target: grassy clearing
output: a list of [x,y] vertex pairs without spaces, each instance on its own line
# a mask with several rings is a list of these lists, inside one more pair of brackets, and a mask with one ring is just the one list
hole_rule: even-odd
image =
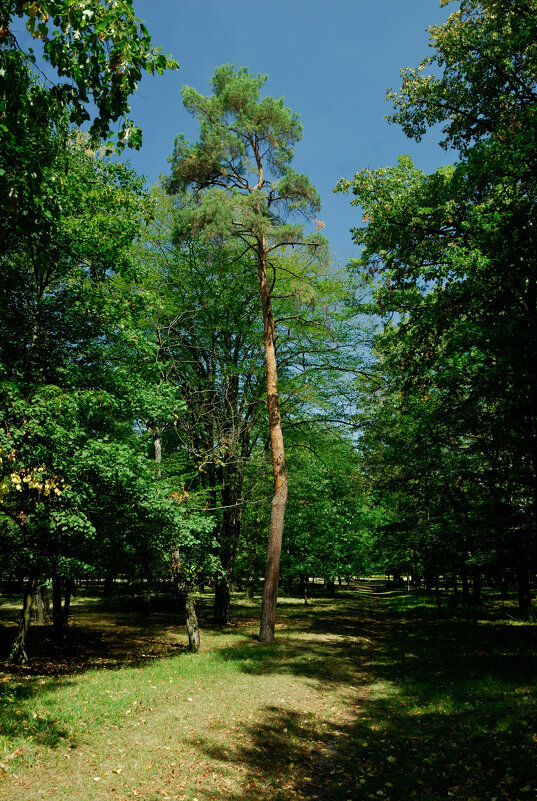
[[336,601],[316,600],[308,607],[287,598],[280,605],[278,642],[266,647],[256,643],[258,608],[235,600],[235,625],[228,629],[214,628],[205,620],[202,654],[185,654],[183,633],[171,616],[159,612],[149,618],[78,599],[71,643],[28,672],[1,675],[0,730],[0,798],[4,801],[49,798],[58,801],[108,801],[112,799],[269,801],[368,799],[436,801],[523,801],[536,798],[537,703],[535,625],[517,619],[511,608],[490,604],[478,614],[458,608],[456,616],[437,618],[433,600],[397,591],[379,594],[343,593]]
[[[352,701],[363,680],[359,657],[371,646],[358,627],[361,600],[351,597],[337,604],[320,600],[307,607],[290,600],[281,604],[278,643],[263,647],[256,642],[259,608],[237,603],[235,613],[236,625],[229,629],[203,628],[203,651],[195,657],[184,652],[182,631],[158,614],[149,618],[110,614],[79,598],[72,637],[81,645],[87,643],[84,654],[58,653],[61,672],[55,674],[53,661],[45,665],[53,675],[5,675],[0,713],[1,780],[0,798],[21,801],[42,797],[62,801],[142,798],[147,801],[165,798],[181,800],[305,798],[310,789],[313,766],[351,719]],[[132,664],[121,667],[121,654],[129,652]]]

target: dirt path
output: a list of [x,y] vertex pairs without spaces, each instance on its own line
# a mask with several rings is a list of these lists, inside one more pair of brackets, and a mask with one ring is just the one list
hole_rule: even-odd
[[349,684],[344,714],[340,717],[340,723],[320,749],[313,767],[311,785],[305,795],[306,798],[318,801],[334,801],[341,789],[342,778],[349,778],[349,774],[345,775],[345,771],[348,766],[350,741],[353,736],[353,731],[361,716],[365,715],[374,677],[371,671],[381,641],[389,635],[390,625],[379,612],[379,599],[387,585],[378,582],[364,583],[360,587],[360,593],[355,610],[355,618],[351,625],[355,628],[355,637],[349,637],[347,644],[350,649],[355,649],[356,653],[354,658],[356,670],[354,681]]

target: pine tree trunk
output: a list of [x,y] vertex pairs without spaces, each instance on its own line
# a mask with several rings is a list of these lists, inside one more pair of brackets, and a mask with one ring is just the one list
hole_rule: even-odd
[[288,489],[278,390],[278,379],[275,346],[275,332],[270,290],[267,274],[265,244],[262,236],[258,241],[258,272],[263,313],[265,365],[266,373],[268,409],[274,484],[274,495],[272,500],[267,549],[267,555],[259,640],[263,642],[270,642],[274,640],[280,561],[285,511]]

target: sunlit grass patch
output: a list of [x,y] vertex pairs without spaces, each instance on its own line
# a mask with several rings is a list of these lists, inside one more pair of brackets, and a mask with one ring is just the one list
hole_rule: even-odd
[[[311,779],[312,766],[325,745],[349,718],[349,689],[361,671],[355,657],[361,651],[358,636],[355,653],[349,646],[349,621],[358,619],[356,597],[336,604],[320,602],[309,607],[283,600],[278,619],[278,640],[265,647],[256,642],[258,605],[236,603],[233,627],[220,629],[206,620],[200,653],[192,656],[179,647],[173,656],[159,655],[156,642],[160,624],[136,615],[127,616],[123,605],[107,611],[78,599],[82,614],[75,626],[106,627],[107,637],[122,636],[136,644],[141,662],[123,665],[110,659],[93,668],[96,655],[85,653],[86,667],[58,677],[29,675],[6,678],[0,713],[2,782],[0,798],[35,799],[38,795],[64,801],[122,798],[169,799],[208,801],[212,799],[301,799]],[[176,635],[166,627],[161,632],[174,643]],[[141,658],[154,647],[154,658]],[[200,613],[205,615],[204,599],[200,599]],[[21,715],[10,715],[14,703]]]

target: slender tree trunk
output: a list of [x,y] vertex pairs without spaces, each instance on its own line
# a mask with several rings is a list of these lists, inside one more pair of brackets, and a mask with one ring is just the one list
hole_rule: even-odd
[[26,649],[27,635],[31,620],[33,600],[37,588],[38,582],[36,578],[31,575],[25,588],[22,613],[20,619],[18,633],[13,646],[10,657],[12,662],[22,664],[27,664],[29,660]]
[[435,595],[437,607],[437,612],[439,616],[442,616],[442,607],[440,590],[439,575],[438,568],[435,571]]
[[236,443],[229,455],[229,462],[225,464],[223,474],[223,486],[221,494],[223,508],[221,535],[220,560],[223,573],[216,578],[215,585],[214,610],[214,621],[221,625],[228,625],[231,621],[230,607],[231,603],[231,586],[241,528],[243,508],[240,504],[244,481],[244,465],[242,455]]
[[469,603],[470,597],[467,570],[466,565],[463,564],[461,567],[461,580],[463,603]]
[[114,595],[114,588],[116,575],[116,571],[115,567],[109,567],[106,572],[104,580],[104,584],[103,591],[104,596],[108,598]]
[[35,607],[35,613],[36,623],[41,625],[45,623],[45,606],[42,589],[42,585],[37,582],[33,603]]
[[246,584],[246,599],[249,601],[253,601],[254,597],[254,586],[255,578],[253,570],[249,570],[248,576]]
[[185,578],[182,568],[180,553],[178,547],[173,547],[171,551],[171,562],[174,592],[174,597],[184,612],[190,652],[197,652],[200,647],[200,639],[199,628],[194,601],[191,594],[191,587]]
[[157,468],[157,477],[160,478],[161,474],[162,450],[161,433],[159,429],[154,424],[153,429],[153,436],[154,458]]
[[300,574],[300,593],[304,599],[305,606],[308,604],[308,577],[303,574]]
[[215,583],[214,605],[213,614],[214,622],[220,625],[229,625],[231,621],[230,610],[231,596],[229,580],[227,573],[216,578]]
[[198,621],[195,609],[195,603],[189,590],[185,595],[184,602],[186,625],[189,643],[189,650],[194,653],[198,652],[200,647],[200,638]]
[[251,601],[254,599],[254,594],[256,578],[257,550],[257,546],[250,550],[250,554],[248,564],[248,573],[246,585],[246,598]]
[[519,609],[522,610],[529,610],[531,607],[531,596],[529,580],[528,566],[527,561],[519,558],[517,564],[516,574],[517,580],[517,594]]
[[261,642],[271,642],[274,638],[281,550],[285,511],[288,490],[283,438],[279,405],[278,380],[275,346],[275,334],[270,287],[267,275],[265,241],[261,236],[258,241],[258,272],[264,324],[264,345],[269,422],[274,484],[274,495],[272,500],[267,549],[267,556],[259,638]]
[[473,570],[472,579],[472,603],[477,606],[481,605],[481,589],[482,583],[481,578],[481,574],[478,566],[474,566]]
[[53,631],[55,637],[61,638],[64,634],[62,606],[62,581],[60,577],[56,576],[52,582],[52,609]]
[[76,585],[74,579],[68,579],[65,583],[65,588],[64,603],[62,613],[62,620],[63,624],[64,632],[67,632],[69,621],[70,608],[72,595],[76,593]]

